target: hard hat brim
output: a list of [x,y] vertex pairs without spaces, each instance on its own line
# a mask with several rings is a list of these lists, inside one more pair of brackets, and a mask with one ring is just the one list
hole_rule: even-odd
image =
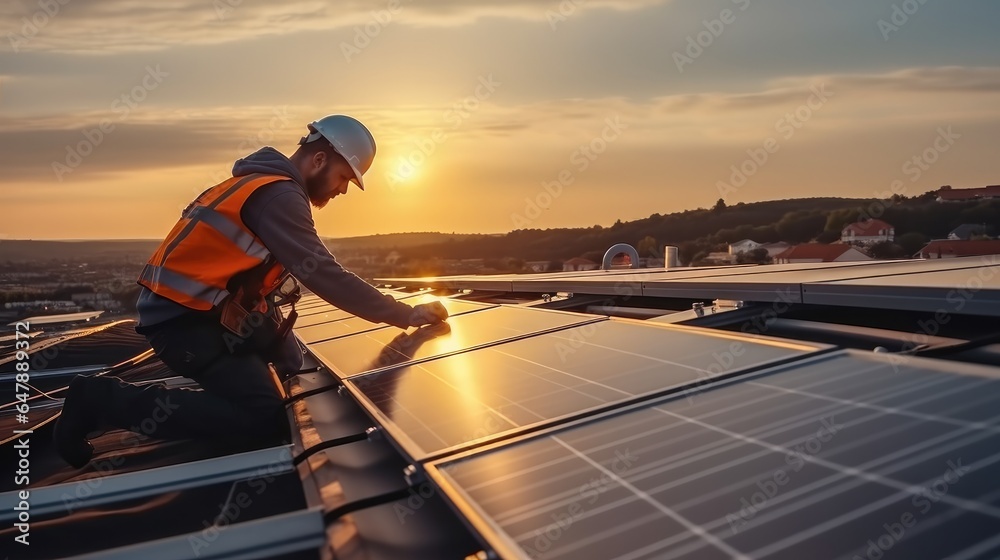
[[345,159],[350,166],[355,176],[350,181],[354,182],[363,192],[365,189],[362,175],[354,164],[350,160],[345,157]]

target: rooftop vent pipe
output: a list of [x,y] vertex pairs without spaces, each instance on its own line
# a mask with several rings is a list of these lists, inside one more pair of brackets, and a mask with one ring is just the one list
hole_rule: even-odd
[[602,267],[603,270],[608,270],[612,268],[612,261],[617,255],[624,254],[629,257],[630,263],[629,267],[634,269],[639,268],[639,257],[635,248],[628,244],[624,243],[620,243],[614,245],[608,249],[603,258]]
[[677,246],[665,246],[665,260],[664,265],[665,269],[680,268],[679,251]]

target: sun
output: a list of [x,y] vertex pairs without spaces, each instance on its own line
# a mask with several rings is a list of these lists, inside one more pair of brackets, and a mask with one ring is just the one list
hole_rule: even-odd
[[414,165],[410,162],[404,159],[401,159],[396,167],[395,175],[398,180],[408,182],[414,180],[418,174],[418,167]]

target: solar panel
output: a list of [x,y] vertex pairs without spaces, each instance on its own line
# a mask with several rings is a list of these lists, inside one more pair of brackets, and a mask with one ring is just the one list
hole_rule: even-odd
[[[348,318],[334,320],[317,324],[309,324],[299,327],[297,322],[296,334],[303,343],[309,344],[383,328],[394,328],[383,323],[375,323],[353,316]],[[411,305],[433,301],[440,301],[448,310],[451,317],[468,313],[496,307],[495,305],[484,304],[431,296],[427,296],[409,301]],[[307,324],[313,321],[306,321]]]
[[502,306],[452,317],[446,324],[408,332],[395,329],[381,329],[309,345],[309,350],[341,377],[348,377],[383,368],[468,350],[479,346],[604,319],[603,317],[507,306]]
[[303,317],[307,315],[314,315],[318,313],[333,311],[339,308],[324,301],[323,302],[315,303],[308,305],[296,305],[295,310],[299,312],[299,316]]
[[709,297],[758,301],[783,301],[787,303],[801,303],[802,284],[813,282],[824,282],[857,278],[870,278],[880,276],[977,266],[973,263],[910,260],[906,261],[872,261],[861,263],[815,263],[811,266],[799,264],[762,266],[747,270],[740,270],[727,274],[704,276],[692,280],[678,277],[647,280],[642,287],[642,295],[665,297]]
[[600,293],[612,293],[617,283],[632,283],[649,280],[694,278],[751,274],[789,270],[803,270],[878,265],[886,262],[868,261],[838,263],[815,263],[759,266],[751,265],[731,265],[712,267],[688,267],[665,270],[656,268],[599,270],[540,274],[517,274],[482,276],[473,275],[400,279],[380,279],[376,281],[402,285],[446,287],[453,289],[467,289],[509,291],[576,291],[582,293],[595,293],[590,290],[601,290]]
[[687,268],[677,268],[668,270],[660,269],[599,270],[586,273],[577,273],[577,276],[554,276],[546,278],[545,275],[536,276],[521,275],[512,282],[512,291],[520,292],[559,291],[579,293],[609,295],[639,295],[642,283],[659,279],[692,278],[748,273],[761,267],[754,265],[727,265],[722,266]]
[[[300,318],[326,314],[334,314],[338,318],[344,318],[352,316],[350,313],[339,310],[337,307],[322,300],[318,302],[313,302],[309,304],[296,306]],[[389,295],[391,295],[398,301],[407,301],[409,304],[413,298],[422,297],[432,297],[423,293],[407,293],[397,292]]]
[[692,402],[680,397],[661,399],[526,438],[429,464],[427,473],[503,558],[822,558],[996,558],[1000,553],[1000,450],[1000,381],[996,369],[920,358],[846,351],[812,358],[709,387]]
[[959,263],[948,263],[959,259],[944,259],[935,262],[942,264],[952,264],[953,269],[910,273],[849,280],[827,281],[803,284],[803,301],[808,303],[889,309],[899,309],[995,316],[1000,315],[1000,256],[994,255],[969,259],[961,259]]
[[581,413],[626,402],[640,396],[697,386],[713,378],[802,357],[823,348],[720,333],[698,328],[657,326],[636,321],[610,320],[554,332],[349,380],[347,385],[413,459],[420,460],[476,442],[536,427]]

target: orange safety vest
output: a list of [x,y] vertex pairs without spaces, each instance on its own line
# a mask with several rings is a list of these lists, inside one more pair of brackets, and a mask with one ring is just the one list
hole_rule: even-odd
[[[243,223],[240,212],[250,195],[263,186],[279,181],[288,181],[289,177],[276,175],[252,174],[245,176],[231,178],[205,191],[184,210],[181,217],[142,270],[137,282],[156,294],[195,310],[208,311],[220,304],[229,294],[230,282],[234,277],[262,264],[271,256],[261,240]],[[276,263],[264,274],[263,283],[272,282],[285,271]]]

